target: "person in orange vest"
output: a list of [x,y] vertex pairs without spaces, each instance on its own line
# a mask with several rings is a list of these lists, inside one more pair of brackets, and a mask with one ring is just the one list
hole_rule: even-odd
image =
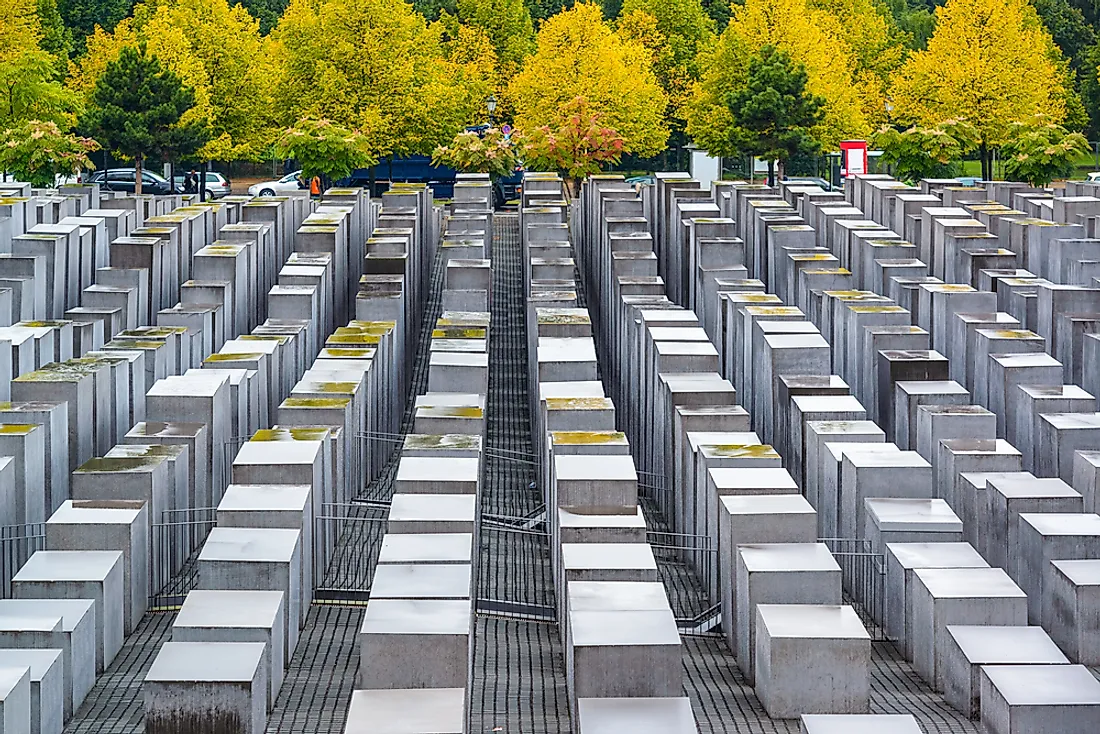
[[321,194],[321,180],[319,176],[313,176],[310,182],[310,194],[312,198],[319,198]]

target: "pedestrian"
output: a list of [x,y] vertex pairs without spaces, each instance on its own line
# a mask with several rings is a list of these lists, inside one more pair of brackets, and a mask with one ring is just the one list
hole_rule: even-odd
[[198,175],[196,170],[193,167],[184,178],[184,193],[189,194],[194,194],[198,192]]
[[315,175],[310,182],[310,194],[312,198],[320,198],[321,194],[321,178]]

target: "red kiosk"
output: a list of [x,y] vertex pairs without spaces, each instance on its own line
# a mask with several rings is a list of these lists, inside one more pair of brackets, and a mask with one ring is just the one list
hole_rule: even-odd
[[868,169],[868,150],[866,141],[854,140],[852,141],[841,141],[839,145],[842,157],[841,164],[841,173],[843,178],[850,179],[856,175],[866,173]]

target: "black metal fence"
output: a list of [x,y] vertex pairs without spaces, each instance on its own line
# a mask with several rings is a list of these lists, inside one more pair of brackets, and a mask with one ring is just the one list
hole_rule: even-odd
[[381,546],[382,538],[386,531],[389,506],[387,502],[355,502],[351,503],[324,503],[320,515],[314,518],[312,545],[312,557],[315,589],[313,598],[320,601],[367,601]]
[[216,508],[207,507],[164,511],[160,519],[151,526],[152,551],[150,556],[149,579],[149,605],[152,609],[178,606],[190,591],[198,586],[198,555],[207,536],[216,523]]
[[0,597],[10,598],[12,580],[22,566],[34,552],[45,548],[45,522],[18,525],[0,526]]
[[[664,583],[677,624],[682,633],[699,634],[714,632],[721,622],[720,608],[712,603],[706,592],[706,583],[718,584],[719,564],[718,550],[710,537],[704,535],[674,532],[657,528],[649,528],[646,533],[646,541],[650,547],[657,563],[660,580]],[[647,515],[647,519],[653,520],[652,515]]]
[[[334,601],[365,601],[368,595],[388,517],[388,504],[381,502],[357,502],[353,503],[325,503],[314,520],[304,562],[311,564],[316,599]],[[152,551],[150,556],[149,583],[150,609],[162,609],[180,606],[188,593],[198,586],[198,557],[204,542],[216,523],[216,507],[163,512],[160,520],[151,526]],[[10,579],[30,554],[44,545],[44,526],[19,534],[16,529],[0,528],[0,545],[4,550],[2,558],[5,590],[10,590]]]
[[477,594],[477,609],[479,613],[543,621],[551,621],[557,618],[554,589],[553,557],[544,508],[540,508],[528,514],[516,516],[482,513],[478,541],[480,558],[474,569]]
[[232,436],[222,445],[223,457],[223,475],[221,478],[221,488],[229,485],[232,480],[232,466],[237,454],[241,448],[249,439],[249,437],[243,436]]
[[646,541],[650,546],[658,562],[672,563],[687,562],[702,581],[718,573],[718,550],[710,537],[703,535],[673,532],[657,529],[647,529],[646,534]]
[[872,552],[870,541],[862,539],[840,538],[825,538],[820,541],[825,543],[840,567],[846,601],[854,608],[874,641],[886,640],[884,627],[885,613],[885,555]]

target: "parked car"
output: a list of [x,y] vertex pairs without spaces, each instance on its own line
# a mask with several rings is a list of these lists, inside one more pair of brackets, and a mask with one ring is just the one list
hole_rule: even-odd
[[[99,184],[101,189],[117,192],[134,193],[136,180],[134,168],[113,168],[93,172],[85,179],[85,183]],[[178,189],[163,177],[148,170],[142,170],[142,194],[165,195],[182,193],[182,188]]]
[[810,177],[796,176],[784,178],[786,182],[810,186],[816,185],[825,191],[832,191],[833,187],[831,183],[824,178],[816,177]]
[[[205,175],[206,181],[206,195],[204,200],[217,199],[223,198],[231,193],[231,183],[223,174],[215,172],[209,171]],[[184,190],[184,181],[188,172],[178,172],[172,177],[175,184],[181,191]]]
[[301,169],[288,174],[277,180],[265,181],[249,186],[248,190],[248,194],[252,196],[274,196],[282,194],[300,191],[304,188],[301,178]]
[[1086,181],[1092,183],[1096,182],[1100,182],[1100,171],[1095,171],[1087,174]]

